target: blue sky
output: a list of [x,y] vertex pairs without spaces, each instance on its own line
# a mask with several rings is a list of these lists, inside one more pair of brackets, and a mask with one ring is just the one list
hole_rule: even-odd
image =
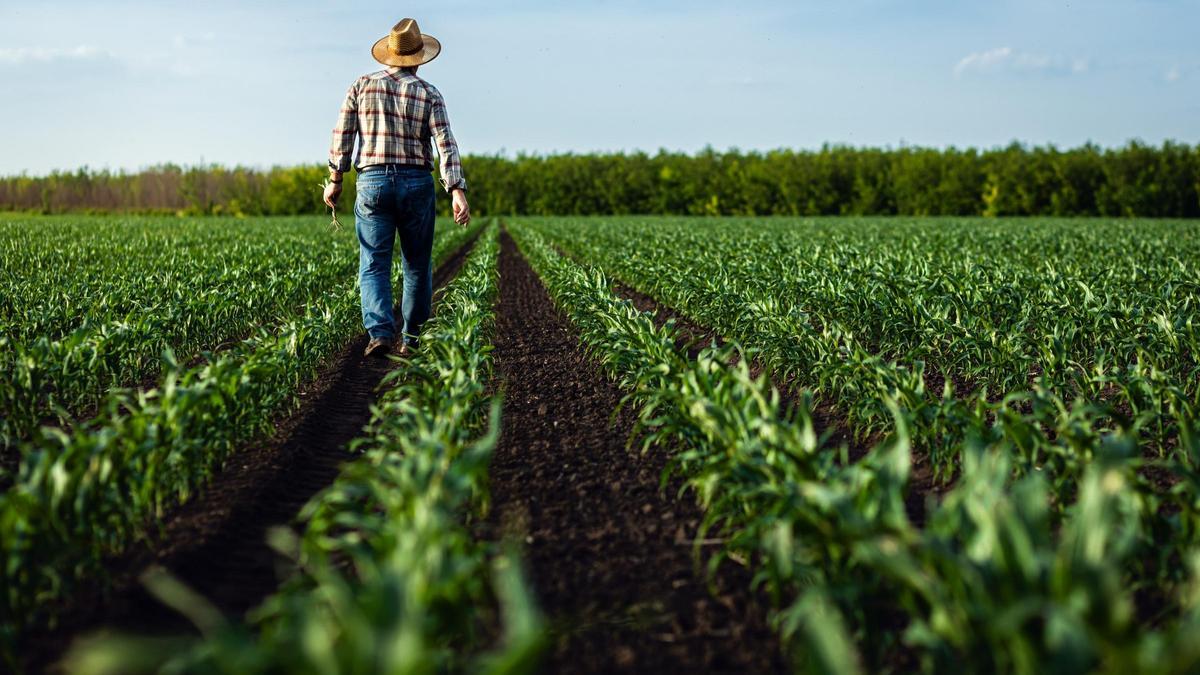
[[467,153],[728,148],[817,148],[823,143],[992,147],[1010,142],[1120,145],[1128,140],[1200,142],[1200,2],[1193,0],[907,0],[579,2],[552,1],[399,3],[367,2],[100,2],[0,0],[0,174],[92,167],[134,169],[159,162],[261,165],[323,161],[341,97],[357,75],[377,69],[368,48],[405,14],[417,18],[424,31],[440,38],[445,51],[421,72],[444,93],[459,143]]

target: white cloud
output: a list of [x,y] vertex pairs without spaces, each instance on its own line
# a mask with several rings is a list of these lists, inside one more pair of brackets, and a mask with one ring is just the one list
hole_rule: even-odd
[[986,51],[972,53],[961,59],[954,68],[955,75],[960,76],[965,72],[972,70],[986,70],[1008,61],[1012,55],[1012,49],[1008,47],[1001,47]]
[[38,47],[0,48],[0,64],[19,65],[30,63],[43,63],[63,60],[86,61],[113,57],[111,53],[91,46],[81,45],[73,48],[44,48]]
[[1181,77],[1182,74],[1179,65],[1174,65],[1168,69],[1164,75],[1165,81],[1172,83],[1178,81]]
[[1006,46],[969,54],[958,61],[953,70],[955,76],[960,77],[972,73],[1010,72],[1082,74],[1090,69],[1090,60],[1081,57],[1067,58],[1063,56],[1019,51]]

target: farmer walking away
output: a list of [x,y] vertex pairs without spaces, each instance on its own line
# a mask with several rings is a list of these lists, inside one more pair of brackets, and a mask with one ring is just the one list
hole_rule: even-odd
[[[432,296],[432,244],[434,235],[435,205],[431,140],[436,144],[443,187],[451,194],[454,220],[463,227],[469,223],[470,216],[459,152],[451,131],[445,103],[438,89],[416,75],[418,67],[435,59],[442,49],[439,40],[420,32],[417,21],[405,17],[372,46],[372,56],[387,68],[358,78],[348,90],[334,130],[329,161],[330,178],[324,193],[325,203],[333,209],[342,191],[343,174],[349,171],[356,138],[360,139],[353,163],[358,172],[355,208],[356,230],[360,245],[359,275],[363,324],[370,337],[365,356],[384,356],[399,339],[401,355],[416,346],[422,324],[430,317]],[[399,234],[404,272],[401,310],[403,325],[398,337],[394,315],[391,273],[394,243]]]

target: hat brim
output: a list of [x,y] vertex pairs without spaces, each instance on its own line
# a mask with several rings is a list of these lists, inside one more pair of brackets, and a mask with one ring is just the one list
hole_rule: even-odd
[[440,41],[430,35],[422,34],[424,46],[422,50],[408,55],[402,55],[396,54],[389,50],[387,45],[388,35],[380,39],[372,46],[372,56],[383,65],[403,67],[418,66],[430,62],[440,54],[441,48]]

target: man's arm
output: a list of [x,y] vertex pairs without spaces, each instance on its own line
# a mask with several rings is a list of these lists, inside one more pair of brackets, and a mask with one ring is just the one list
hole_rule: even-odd
[[444,100],[439,92],[434,89],[431,102],[430,130],[435,142],[440,162],[440,174],[445,189],[451,193],[454,219],[459,225],[466,225],[470,220],[469,207],[465,192],[466,182],[463,175],[459,151],[450,127],[449,119]]
[[340,110],[337,123],[334,129],[329,156],[329,182],[325,189],[324,202],[333,209],[342,191],[342,174],[350,169],[353,157],[354,144],[358,133],[357,104],[357,82],[348,89]]

